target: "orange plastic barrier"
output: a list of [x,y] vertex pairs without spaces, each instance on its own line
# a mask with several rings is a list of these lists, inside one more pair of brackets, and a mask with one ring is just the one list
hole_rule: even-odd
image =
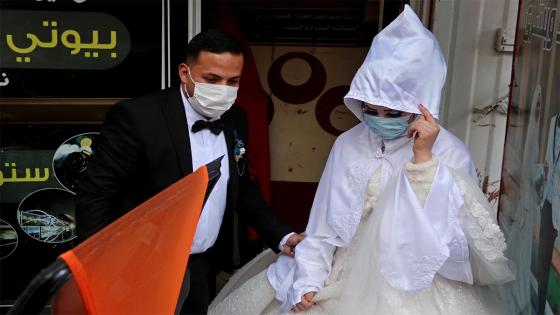
[[106,314],[173,314],[176,307],[193,239],[208,183],[208,173],[206,167],[201,167],[195,172],[179,181],[145,202],[76,247],[60,256],[68,265],[72,273],[87,313],[91,315]]

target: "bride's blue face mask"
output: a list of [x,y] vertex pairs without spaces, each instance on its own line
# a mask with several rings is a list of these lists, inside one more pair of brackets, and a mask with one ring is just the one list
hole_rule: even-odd
[[394,139],[406,135],[408,129],[409,123],[413,121],[416,115],[412,114],[411,116],[402,116],[402,111],[398,116],[392,115],[388,115],[388,117],[379,117],[376,110],[373,110],[364,105],[362,108],[363,113],[364,121],[372,132],[381,137],[382,139],[387,140]]

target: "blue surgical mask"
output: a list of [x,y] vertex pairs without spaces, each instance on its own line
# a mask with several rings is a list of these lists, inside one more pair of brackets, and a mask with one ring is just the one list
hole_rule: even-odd
[[392,118],[374,116],[369,114],[364,114],[364,121],[368,126],[371,131],[385,140],[394,139],[403,136],[407,133],[408,127],[408,122],[411,117],[398,117]]

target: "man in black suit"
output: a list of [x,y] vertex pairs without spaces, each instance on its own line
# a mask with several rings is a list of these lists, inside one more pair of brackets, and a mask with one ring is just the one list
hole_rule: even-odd
[[275,251],[293,255],[295,246],[303,238],[292,231],[264,201],[255,184],[249,177],[246,152],[247,136],[247,118],[241,109],[232,105],[236,97],[243,65],[243,53],[240,44],[226,33],[216,30],[209,30],[195,36],[188,44],[186,62],[179,66],[181,88],[172,88],[149,95],[115,104],[108,112],[94,156],[88,165],[87,174],[80,179],[76,216],[78,235],[83,239],[93,234],[139,204],[196,169],[222,156],[221,177],[208,198],[200,217],[191,250],[188,269],[183,286],[190,288],[181,312],[185,314],[200,314],[206,313],[210,297],[208,282],[215,279],[211,266],[214,255],[228,256],[233,254],[233,211],[255,229],[263,240]]

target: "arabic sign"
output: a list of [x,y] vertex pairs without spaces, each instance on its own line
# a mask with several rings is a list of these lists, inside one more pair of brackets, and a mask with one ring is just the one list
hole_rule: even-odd
[[39,188],[46,187],[60,187],[54,175],[51,167],[54,150],[18,150],[16,151],[6,151],[0,152],[0,200],[2,203],[19,202],[29,193]]
[[360,43],[365,44],[372,40],[373,34],[370,26],[376,25],[371,21],[367,21],[363,9],[355,10],[324,10],[316,9],[310,10],[276,9],[272,10],[257,8],[251,8],[241,11],[240,26],[251,42],[274,42],[331,43],[347,43],[351,44]]
[[165,1],[159,0],[130,1],[126,0],[100,1],[41,0],[19,0],[15,1],[0,1],[0,93],[2,98],[128,98],[148,94],[178,83],[176,68],[185,58],[184,50],[187,39],[188,2],[184,0]]
[[[401,0],[397,1],[259,1],[236,1],[233,6],[235,18],[245,38],[252,43],[260,43],[291,44],[300,43],[304,45],[328,45],[369,46],[374,35],[379,31],[381,26],[386,26],[398,15],[407,1]],[[219,11],[219,1],[204,2],[209,11]]]
[[8,78],[6,73],[4,71],[1,75],[2,77],[2,81],[0,83],[0,87],[7,86],[9,83],[9,78]]
[[[87,165],[87,158],[95,153],[99,125],[15,124],[0,124],[0,266],[0,278],[2,282],[0,293],[0,305],[10,305],[35,275],[49,264],[60,254],[76,245],[75,216],[75,194],[73,190],[81,172]],[[0,306],[0,313],[5,313],[5,309]]]
[[554,41],[560,44],[560,31],[556,32],[555,29],[555,24],[557,17],[557,8],[549,6],[535,5],[528,5],[525,17],[525,23],[523,33],[523,41],[527,43],[531,42],[533,36],[538,37],[543,39],[543,46],[545,50],[551,50]]
[[114,67],[123,61],[130,51],[130,35],[124,24],[114,17],[108,14],[97,12],[28,11],[17,10],[6,10],[0,22],[0,38],[1,48],[0,53],[4,56],[0,60],[0,68],[38,68],[61,69],[106,69]]

